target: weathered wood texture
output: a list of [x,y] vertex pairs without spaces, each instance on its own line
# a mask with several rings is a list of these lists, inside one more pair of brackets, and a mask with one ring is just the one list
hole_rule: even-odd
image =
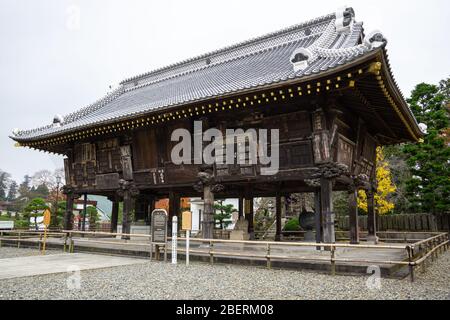
[[[338,118],[324,109],[313,111],[293,111],[287,108],[285,113],[274,109],[266,108],[262,110],[267,113],[261,120],[255,121],[255,117],[247,111],[232,113],[226,122],[213,116],[204,121],[204,130],[208,127],[216,127],[222,130],[240,128],[279,129],[279,172],[273,177],[261,176],[261,164],[238,164],[238,159],[248,159],[249,146],[245,148],[244,154],[236,153],[235,164],[214,165],[215,180],[220,182],[261,181],[282,181],[295,179],[300,180],[309,179],[314,172],[306,170],[324,162],[333,161],[344,164],[355,174],[370,174],[374,166],[376,141],[367,131],[364,125],[358,127],[355,119],[348,115]],[[181,119],[175,123],[137,130],[130,136],[125,136],[75,144],[65,161],[67,182],[78,189],[116,190],[120,179],[131,180],[140,188],[166,186],[195,184],[200,165],[194,164],[173,165],[170,155],[172,148],[177,142],[171,141],[171,132],[175,129],[183,128],[189,130],[193,138],[193,119]],[[234,149],[238,150],[238,141],[234,141]],[[192,153],[192,161],[196,157]]]
[[[376,221],[377,227],[375,228],[379,231],[428,231],[432,232],[437,231],[450,231],[449,218],[449,214],[405,214],[403,215],[392,215],[378,216]],[[350,230],[350,226],[349,217],[337,217],[337,225],[340,230]],[[369,231],[367,227],[371,225],[368,222],[368,216],[359,216],[359,231]]]

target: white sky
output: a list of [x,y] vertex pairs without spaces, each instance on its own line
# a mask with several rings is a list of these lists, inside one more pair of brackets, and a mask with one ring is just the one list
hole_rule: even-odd
[[[366,32],[376,29],[380,29],[388,40],[388,49],[394,74],[403,92],[407,96],[416,83],[423,82],[435,83],[450,75],[450,43],[448,33],[450,29],[450,2],[446,0],[411,1],[401,0],[366,0],[274,1],[256,0],[197,1],[79,0],[0,0],[0,169],[11,173],[20,184],[25,173],[32,174],[41,169],[53,170],[62,166],[62,158],[23,148],[13,148],[13,141],[8,138],[13,128],[27,129],[49,124],[55,114],[67,114],[91,103],[104,96],[110,85],[116,86],[123,79],[181,60],[333,12],[344,5],[352,6],[356,12],[356,19],[364,22]],[[71,18],[78,9],[80,13],[80,24],[78,29]]]

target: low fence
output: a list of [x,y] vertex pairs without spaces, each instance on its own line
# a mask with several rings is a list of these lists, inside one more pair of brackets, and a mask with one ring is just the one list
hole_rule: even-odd
[[[189,249],[190,253],[209,256],[210,263],[214,264],[214,258],[221,256],[257,259],[262,259],[266,261],[267,268],[271,269],[272,261],[277,260],[324,262],[330,262],[330,271],[332,275],[336,275],[336,263],[365,263],[373,265],[388,265],[409,266],[410,280],[414,282],[414,272],[416,267],[422,267],[422,271],[425,272],[429,260],[434,261],[439,254],[449,249],[449,235],[445,233],[435,233],[431,237],[405,245],[356,245],[341,243],[330,244],[320,243],[277,242],[259,241],[243,241],[212,239],[190,239],[191,242],[203,245],[205,249]],[[126,247],[133,246],[142,246],[151,252],[150,235],[101,232],[72,231],[48,232],[48,237],[59,238],[63,244],[63,251],[73,253],[76,244],[85,242],[92,243],[118,245]],[[355,248],[371,250],[404,250],[408,259],[392,261],[379,259],[345,258],[336,257],[337,248]],[[43,242],[43,232],[36,232],[17,230],[10,231],[0,231],[0,248],[3,242],[16,243],[18,248],[25,243],[38,243],[40,249]],[[329,252],[329,256],[321,255],[316,257],[308,256],[294,256],[282,255],[274,253],[274,249],[281,246],[293,248],[297,247],[323,249]],[[249,246],[265,246],[265,254],[259,254],[251,249],[247,252],[235,252],[218,248],[216,244],[235,244]],[[149,241],[141,242],[134,242],[129,240],[121,241],[107,240],[115,237],[124,237],[130,239],[140,238]],[[167,258],[167,254],[171,247],[170,242],[158,249],[164,253],[165,261]],[[187,252],[180,245],[176,252]],[[185,238],[179,238],[180,241],[185,241]]]
[[[399,231],[431,231],[429,232],[445,231],[450,232],[450,214],[399,214],[397,215],[383,215],[377,217],[377,230],[382,231],[388,231],[392,230]],[[341,230],[349,230],[349,216],[341,217],[336,217],[337,227]],[[367,231],[367,216],[359,216],[359,227],[361,231]]]

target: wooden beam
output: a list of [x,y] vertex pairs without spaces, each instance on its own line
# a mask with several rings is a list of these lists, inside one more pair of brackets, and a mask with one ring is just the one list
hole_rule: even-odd
[[374,194],[373,190],[366,190],[367,201],[368,221],[368,241],[374,242],[375,244],[378,242],[377,233],[377,215],[374,206]]
[[[317,243],[321,243],[323,241],[322,220],[321,204],[320,193],[321,195],[320,190],[316,190],[314,193],[314,197],[315,215],[315,221],[316,241]],[[321,247],[317,247],[317,250],[321,250]]]
[[204,239],[213,239],[214,221],[214,195],[211,189],[211,184],[204,184],[203,189],[204,192],[203,196],[204,206],[202,226],[202,234]]
[[277,193],[276,196],[276,230],[275,241],[281,241],[282,239],[282,204],[281,197],[279,193]]
[[113,199],[112,202],[111,224],[110,228],[110,232],[113,233],[117,233],[118,220],[119,210],[119,202],[117,199]]
[[239,196],[238,213],[238,220],[239,220],[244,216],[243,211],[244,213],[244,200],[243,196]]
[[332,180],[321,177],[321,192],[320,196],[321,200],[321,208],[323,223],[323,239],[324,243],[335,243],[335,228],[334,224],[335,218],[333,210],[332,197]]
[[358,215],[357,198],[357,194],[358,190],[356,188],[352,188],[349,192],[349,214],[350,236],[350,243],[353,244],[359,244],[359,236]]
[[70,194],[67,194],[66,208],[64,219],[64,229],[67,230],[72,230],[73,226],[72,220],[73,216],[74,196],[72,193],[68,193]]
[[82,231],[86,231],[85,228],[86,221],[87,207],[87,195],[85,192],[84,197],[83,206],[83,210],[82,227]]
[[[129,190],[125,190],[124,192],[123,199],[123,206],[122,227],[122,233],[125,234],[130,234],[131,228],[131,217],[132,203],[132,199],[131,194]],[[125,235],[121,237],[125,240],[130,240],[130,236]]]

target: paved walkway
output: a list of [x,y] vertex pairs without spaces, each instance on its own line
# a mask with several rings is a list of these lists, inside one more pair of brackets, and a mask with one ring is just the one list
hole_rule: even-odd
[[74,254],[57,254],[23,257],[0,259],[0,279],[7,279],[57,273],[64,273],[70,271],[96,269],[112,267],[146,263],[144,259],[121,257],[92,254],[76,253]]

